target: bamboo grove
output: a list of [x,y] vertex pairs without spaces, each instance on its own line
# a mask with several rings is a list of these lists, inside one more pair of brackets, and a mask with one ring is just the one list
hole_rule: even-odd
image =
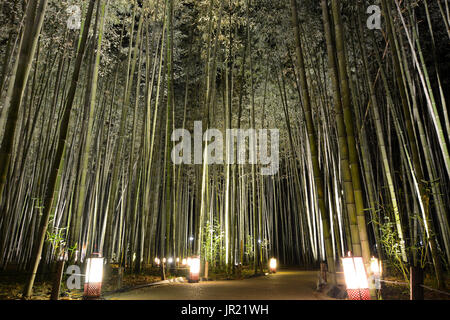
[[[375,255],[408,280],[408,265],[421,265],[434,275],[439,286],[444,288],[450,255],[449,211],[450,165],[450,124],[447,104],[450,66],[450,18],[448,1],[434,0],[329,1],[325,0],[90,0],[82,1],[31,0],[1,2],[0,49],[0,270],[27,274],[24,295],[30,297],[36,274],[45,274],[62,254],[71,261],[82,262],[91,252],[99,252],[111,263],[119,263],[131,272],[140,272],[153,265],[155,257],[186,257],[196,253],[213,268],[232,273],[243,263],[260,273],[273,255],[283,264],[313,267],[326,260],[331,273],[340,269],[340,258],[351,252],[368,262]],[[174,164],[171,160],[173,129],[182,128],[193,132],[195,121],[200,121],[203,129],[270,128],[280,129],[279,169],[273,176],[260,175],[260,164]],[[381,29],[367,27],[371,4],[381,9]],[[68,28],[68,19],[75,19],[77,12],[65,10],[74,5],[80,10],[80,28]],[[207,157],[207,140],[195,150]]]

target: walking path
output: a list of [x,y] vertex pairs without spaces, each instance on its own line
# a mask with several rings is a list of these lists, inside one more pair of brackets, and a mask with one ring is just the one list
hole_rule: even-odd
[[317,279],[318,271],[292,271],[281,271],[275,274],[242,280],[214,281],[209,281],[197,283],[173,283],[156,286],[142,288],[121,293],[117,293],[106,297],[107,299],[116,300],[324,300],[330,298],[323,294],[316,291]]

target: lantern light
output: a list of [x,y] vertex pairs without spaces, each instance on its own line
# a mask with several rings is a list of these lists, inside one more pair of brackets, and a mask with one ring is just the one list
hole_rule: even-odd
[[87,264],[85,280],[84,291],[84,298],[99,298],[101,295],[101,290],[103,274],[103,262],[104,260],[99,253],[93,253],[90,258],[87,259]]
[[173,263],[173,259],[171,256],[168,260],[168,263],[171,264]]
[[276,273],[277,265],[277,260],[275,258],[271,258],[270,260],[269,267],[270,273]]
[[190,257],[188,257],[187,260],[187,264],[190,268],[192,262],[192,258]]
[[344,275],[347,288],[347,292],[350,300],[370,300],[370,296],[369,287],[367,276],[362,257],[350,257],[342,258],[342,262],[344,271]]
[[189,282],[199,282],[200,264],[200,257],[196,256],[198,257],[194,257],[191,259],[190,270],[190,277]]
[[180,260],[177,256],[176,261],[178,264]]
[[374,257],[372,257],[370,266],[371,272],[372,273],[371,277],[373,281],[372,284],[374,285],[375,289],[381,289],[381,284],[382,266],[381,261],[379,261]]
[[163,258],[163,263],[166,263],[166,258]]
[[187,259],[184,258],[182,261],[182,264],[183,266],[187,265]]
[[374,275],[378,275],[381,276],[382,272],[382,270],[381,261],[379,261],[377,260],[379,259],[372,257],[371,262],[371,266],[370,264],[371,270],[371,271]]
[[159,266],[160,264],[160,260],[157,256],[155,259],[155,263]]

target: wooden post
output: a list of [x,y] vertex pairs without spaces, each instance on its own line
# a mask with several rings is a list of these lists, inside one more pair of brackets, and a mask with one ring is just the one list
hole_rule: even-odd
[[241,238],[240,247],[240,263],[242,264],[244,263],[243,259],[244,249],[244,243],[242,239]]
[[205,263],[205,267],[204,276],[205,280],[208,280],[208,271],[209,265],[207,260]]
[[122,287],[123,277],[123,267],[120,267],[119,265],[118,270],[118,274],[117,289],[120,289]]
[[166,280],[165,267],[165,263],[163,262],[161,262],[161,269],[160,267],[161,275],[161,279],[162,281]]
[[320,262],[320,270],[323,283],[327,283],[327,268],[326,264],[322,262],[321,264]]
[[52,290],[51,295],[51,300],[59,300],[60,291],[60,287],[62,279],[62,276],[65,262],[64,260],[61,260],[57,261],[55,277],[54,278]]
[[410,300],[424,300],[424,293],[423,286],[422,288],[424,278],[423,273],[423,269],[419,267],[411,266],[410,269]]

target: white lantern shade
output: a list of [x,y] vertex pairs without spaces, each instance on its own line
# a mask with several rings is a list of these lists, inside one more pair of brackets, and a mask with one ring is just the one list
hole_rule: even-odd
[[271,270],[276,270],[277,266],[277,260],[275,258],[271,258],[270,261],[269,266]]
[[191,266],[192,260],[193,259],[189,257],[188,259],[187,257],[187,265],[190,266]]
[[173,258],[170,257],[168,260],[168,262],[170,265],[173,261]]
[[190,273],[193,274],[199,274],[200,272],[200,258],[195,258],[191,259],[190,269]]
[[182,265],[186,265],[187,263],[187,259],[184,258],[182,261]]
[[370,264],[371,271],[374,275],[381,276],[382,271],[381,264],[381,260],[379,263],[379,260],[373,257],[371,260],[371,266]]
[[103,274],[103,263],[104,259],[100,257],[93,257],[87,259],[87,265],[85,281],[87,283],[100,283],[102,282]]
[[347,287],[347,289],[364,289],[369,288],[368,281],[363,261],[362,257],[350,257],[342,259],[343,266],[345,279]]

